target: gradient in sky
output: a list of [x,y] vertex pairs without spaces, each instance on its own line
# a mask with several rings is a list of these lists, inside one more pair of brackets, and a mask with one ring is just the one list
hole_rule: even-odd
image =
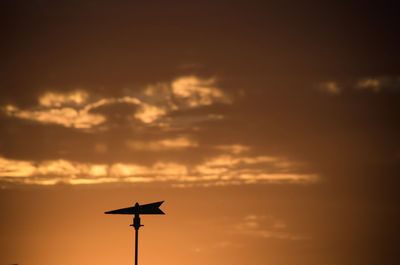
[[142,217],[139,264],[280,265],[356,265],[397,264],[399,215],[398,198],[400,159],[400,71],[398,5],[393,1],[358,2],[316,1],[94,1],[37,1],[4,1],[1,5],[0,124],[0,264],[63,265],[76,264],[133,264],[133,230],[129,225],[132,221],[128,216],[105,216],[104,211],[163,200],[164,216]]

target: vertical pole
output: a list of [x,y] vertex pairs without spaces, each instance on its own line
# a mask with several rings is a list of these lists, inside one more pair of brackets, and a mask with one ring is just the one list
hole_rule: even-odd
[[132,226],[133,226],[135,230],[135,261],[134,265],[138,265],[138,232],[140,227],[144,225],[141,225],[140,222],[140,218],[138,213],[135,213],[135,216],[133,220],[133,224],[129,225]]
[[138,235],[139,227],[135,227],[135,265],[139,264],[138,263]]
[[139,205],[140,204],[136,203],[134,209],[134,213],[135,215],[133,219],[133,224],[129,225],[133,227],[134,227],[135,231],[135,260],[134,265],[137,265],[138,263],[138,231],[141,226],[144,226],[140,224],[139,209]]

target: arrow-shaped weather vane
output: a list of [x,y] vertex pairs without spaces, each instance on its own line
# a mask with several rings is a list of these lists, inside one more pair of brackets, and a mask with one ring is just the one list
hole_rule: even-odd
[[105,214],[123,214],[134,215],[133,222],[134,223],[129,226],[133,226],[135,230],[135,265],[137,265],[138,255],[138,231],[141,226],[143,226],[140,222],[140,214],[166,214],[161,210],[159,209],[160,205],[165,201],[159,201],[161,202],[157,202],[143,205],[139,205],[139,203],[136,203],[134,207],[123,208],[121,209],[105,212]]

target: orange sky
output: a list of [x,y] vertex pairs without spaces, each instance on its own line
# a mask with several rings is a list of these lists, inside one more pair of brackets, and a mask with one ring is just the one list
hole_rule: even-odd
[[397,236],[399,216],[397,194],[400,153],[398,108],[400,101],[399,45],[396,7],[391,3],[322,3],[315,1],[296,3],[275,3],[218,1],[213,4],[175,1],[146,3],[97,1],[37,1],[4,4],[1,26],[4,40],[0,47],[2,58],[0,66],[0,264],[62,265],[77,264],[133,264],[133,233],[131,216],[104,216],[105,211],[163,200],[164,216],[143,216],[140,233],[139,264],[292,265],[354,265],[395,264],[398,242]]

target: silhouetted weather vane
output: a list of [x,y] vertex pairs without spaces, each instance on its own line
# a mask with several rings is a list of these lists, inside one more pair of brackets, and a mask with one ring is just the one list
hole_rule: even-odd
[[160,205],[165,201],[159,201],[161,202],[157,202],[143,205],[139,205],[139,203],[136,203],[134,207],[123,208],[121,209],[105,212],[105,214],[124,214],[135,215],[133,219],[133,224],[129,225],[134,227],[135,231],[135,265],[137,265],[138,257],[138,231],[141,226],[143,226],[140,222],[140,214],[166,214],[161,210],[159,209]]

